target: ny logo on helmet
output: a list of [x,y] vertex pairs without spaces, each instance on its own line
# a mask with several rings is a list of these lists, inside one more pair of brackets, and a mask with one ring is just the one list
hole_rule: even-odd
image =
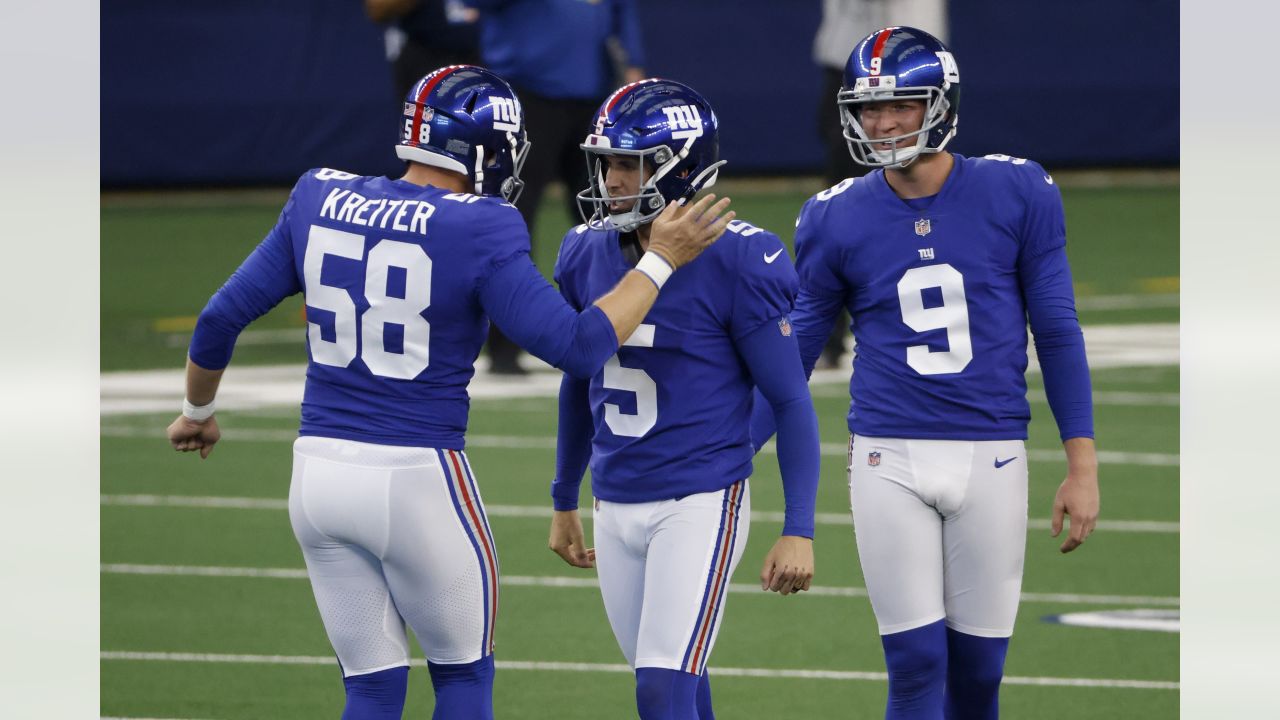
[[698,108],[693,105],[682,105],[678,106],[661,108],[666,116],[669,127],[673,130],[672,135],[673,139],[697,138],[703,135],[703,129],[702,120]]
[[519,108],[514,98],[490,97],[493,113],[493,126],[495,130],[502,131],[519,132],[520,115]]

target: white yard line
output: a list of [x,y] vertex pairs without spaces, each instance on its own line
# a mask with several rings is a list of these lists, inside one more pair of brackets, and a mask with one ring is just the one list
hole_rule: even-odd
[[[1116,367],[1171,366],[1179,364],[1179,326],[1175,323],[1150,323],[1142,324],[1094,325],[1083,327],[1090,367],[1096,370]],[[175,412],[181,406],[184,371],[180,368],[162,370],[111,372],[100,375],[100,411],[102,416]],[[219,408],[230,411],[295,406],[301,402],[305,375],[305,365],[231,366],[219,386]],[[486,371],[487,362],[482,358],[467,390],[472,398],[556,397],[561,375],[534,358],[525,355],[521,362],[533,372],[524,377],[494,376]],[[1139,307],[1148,302],[1159,308],[1177,301],[1177,295],[1135,295],[1082,298],[1080,306]],[[282,342],[301,343],[303,329],[275,330],[249,330],[241,337],[245,343]],[[813,382],[848,383],[848,368],[814,372]],[[1039,372],[1033,344],[1030,349],[1029,372]]]
[[[480,435],[468,435],[465,442],[468,448],[482,447],[489,448],[555,450],[557,440],[553,437]],[[1100,463],[1105,464],[1172,467],[1180,465],[1180,454],[1098,450],[1097,456]],[[297,430],[252,428],[227,428],[222,430],[222,438],[243,442],[290,442],[297,438]],[[163,429],[134,426],[109,424],[101,426],[100,433],[102,437],[153,438],[160,442],[163,438]],[[1028,458],[1033,462],[1065,462],[1065,456],[1061,450],[1029,449]],[[823,456],[842,457],[847,456],[848,444],[839,442],[833,443],[821,443],[820,449]],[[761,449],[761,453],[776,454],[776,445],[771,441]]]
[[[102,564],[100,571],[105,574],[212,577],[233,577],[275,579],[307,579],[306,569],[300,568],[266,568],[137,564]],[[1052,593],[1022,593],[1022,601],[1028,602],[1094,605],[1122,605],[1170,607],[1180,607],[1180,598],[1163,596],[1136,596]],[[598,588],[598,581],[592,576],[534,576],[502,575],[501,584],[511,586],[553,588]],[[831,597],[866,597],[866,589],[861,587],[814,586],[807,592],[813,595]],[[760,595],[763,591],[757,585],[732,583],[728,586],[731,593]]]
[[[333,656],[306,656],[110,651],[102,651],[99,658],[105,661],[134,661],[212,663],[333,666],[337,663]],[[708,669],[712,675],[723,677],[742,677],[887,682],[887,673],[879,672],[796,669],[736,668],[712,666]],[[1181,683],[1174,681],[1006,676],[1002,681],[1008,685],[1163,690],[1178,690]],[[627,665],[620,664],[531,661],[495,660],[497,670],[520,671],[606,673],[630,674],[634,671]],[[425,660],[415,659],[410,662],[415,667],[425,667]]]
[[[287,510],[287,499],[166,495],[117,495],[100,495],[101,505],[145,507],[182,507]],[[1097,527],[1102,531],[1168,534],[1180,533],[1180,524],[1176,522],[1125,520],[1100,520]],[[549,506],[536,506],[485,504],[487,516],[494,517],[550,518],[553,512]],[[815,522],[820,525],[851,526],[850,515],[845,513],[816,513]],[[752,521],[782,523],[785,519],[784,513],[776,511],[751,511]],[[1050,527],[1050,519],[1030,519],[1028,525],[1030,530],[1044,530]],[[590,521],[591,517],[589,513],[583,515],[584,521]]]

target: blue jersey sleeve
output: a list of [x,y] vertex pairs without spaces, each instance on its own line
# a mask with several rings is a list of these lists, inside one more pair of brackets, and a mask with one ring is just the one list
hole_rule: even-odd
[[592,305],[579,314],[566,302],[538,271],[526,253],[511,259],[495,271],[481,289],[481,300],[487,314],[508,337],[537,357],[577,377],[589,378],[601,369],[606,361],[617,351],[618,341],[612,323],[600,308]]
[[[799,288],[791,322],[797,341],[802,369],[806,378],[811,374],[843,305],[845,297],[844,282],[840,279],[838,266],[828,259],[829,246],[819,235],[818,225],[821,214],[833,194],[821,195],[809,199],[802,208],[797,221],[795,242]],[[778,425],[773,410],[757,389],[751,418],[749,436],[753,449],[758,451],[776,432]]]
[[1028,160],[1024,165],[1012,168],[1018,173],[1026,205],[1020,252],[1020,259],[1031,259],[1066,246],[1066,225],[1061,196],[1050,175],[1038,164]]
[[[612,324],[604,312],[594,305],[579,313],[565,301],[540,273],[529,256],[527,231],[520,215],[513,210],[501,215],[500,221],[477,228],[475,243],[487,243],[495,249],[490,262],[491,271],[483,278],[479,290],[481,303],[490,319],[512,340],[539,358],[575,376],[588,378],[597,373],[618,348],[618,340]],[[512,237],[519,238],[519,245],[513,245]]]
[[1075,308],[1071,275],[1065,248],[1059,248],[1020,263],[1019,271],[1028,318],[1044,380],[1047,399],[1063,440],[1094,436],[1091,384],[1084,343]]
[[562,380],[559,395],[559,418],[557,434],[556,474],[550,487],[555,511],[573,510],[578,507],[581,481],[590,460],[594,425],[589,403],[589,380],[574,378],[566,374]]
[[733,282],[733,300],[729,322],[732,338],[739,340],[753,333],[764,324],[790,314],[793,308],[798,284],[796,273],[785,247],[775,235],[761,231],[738,239],[744,246],[739,255],[739,265]]
[[1045,383],[1045,391],[1062,439],[1093,436],[1093,419],[1090,377],[1082,334],[1075,307],[1071,275],[1066,253],[1066,225],[1061,196],[1050,175],[1034,160],[1013,168],[1018,174],[1026,205],[1018,263],[1019,281]]
[[276,224],[266,237],[208,302],[198,319],[188,353],[191,360],[200,367],[211,370],[223,370],[230,362],[238,335],[249,323],[265,314],[287,297],[303,290],[296,269],[290,227],[290,215],[294,208],[298,187],[294,188]]
[[812,538],[814,534],[814,513],[819,476],[820,450],[817,419],[801,366],[796,341],[783,317],[779,317],[737,342],[737,346],[757,387],[755,403],[767,402],[778,428],[778,459],[782,480],[786,507],[782,534]]
[[797,220],[795,241],[797,270],[800,285],[792,320],[800,350],[801,361],[807,377],[812,371],[830,335],[832,327],[845,303],[846,290],[838,262],[833,256],[838,252],[827,239],[820,236],[819,223],[824,210],[828,209],[823,203],[829,202],[830,198],[823,200],[821,194],[805,203]]
[[584,305],[578,297],[574,287],[572,274],[570,270],[572,263],[570,258],[574,252],[580,239],[580,233],[575,229],[568,232],[562,240],[553,270],[553,279],[562,295],[576,310],[581,311]]

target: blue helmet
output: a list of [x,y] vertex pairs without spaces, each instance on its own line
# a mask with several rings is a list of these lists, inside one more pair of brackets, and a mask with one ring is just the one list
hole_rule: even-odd
[[[941,152],[956,132],[960,94],[959,73],[954,57],[940,41],[926,32],[910,27],[890,27],[872,33],[855,46],[844,69],[843,86],[837,97],[844,136],[853,159],[860,164],[876,167],[906,167],[922,153]],[[920,130],[889,138],[881,138],[873,142],[861,124],[861,106],[867,103],[882,102],[892,99],[924,100],[926,106],[924,121]],[[916,144],[899,148],[896,144],[913,139]],[[882,143],[892,143],[893,147],[884,150]]]
[[[590,132],[581,146],[586,154],[590,186],[578,194],[579,207],[587,224],[593,227],[603,227],[607,215],[610,226],[624,233],[655,219],[670,202],[679,202],[714,184],[723,161],[718,160],[718,121],[709,103],[693,89],[681,83],[663,79],[647,79],[621,87],[606,99],[599,109]],[[630,155],[640,159],[641,183],[637,194],[610,198],[605,182],[607,166],[601,161],[605,155]],[[620,212],[610,212],[609,203],[634,199],[631,209]],[[593,207],[593,214],[586,218],[585,205]]]
[[487,69],[466,65],[454,65],[438,69],[422,78],[410,90],[404,102],[403,129],[395,151],[399,158],[459,173],[470,179],[474,194],[499,196],[514,204],[524,184],[519,175],[530,146],[525,131],[521,103],[512,88],[502,79]]

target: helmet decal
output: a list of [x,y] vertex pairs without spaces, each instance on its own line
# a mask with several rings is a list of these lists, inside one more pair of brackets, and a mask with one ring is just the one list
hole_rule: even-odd
[[[661,79],[646,79],[619,88],[602,103],[594,119],[589,133],[580,146],[585,152],[591,183],[577,196],[586,221],[592,227],[609,226],[625,232],[651,221],[671,202],[679,202],[714,184],[723,161],[718,159],[718,121],[709,103],[693,89],[679,82]],[[611,197],[606,182],[609,156],[628,156],[636,159],[640,174],[639,190],[634,194]],[[628,205],[628,209],[618,209],[618,205]],[[593,209],[589,217],[585,208]]]
[[467,176],[474,194],[498,196],[514,204],[524,184],[519,176],[530,145],[524,126],[522,107],[518,98],[506,82],[486,69],[468,65],[454,65],[441,68],[425,76],[412,87],[405,99],[403,125],[396,152],[401,159],[437,167]]
[[[960,94],[960,75],[954,56],[942,43],[928,33],[911,27],[897,26],[873,32],[856,45],[845,67],[843,83],[837,99],[844,136],[851,155],[857,163],[874,167],[905,167],[923,154],[942,152],[956,132]],[[908,100],[924,102],[925,110],[921,128],[891,137],[873,137],[862,123],[862,113],[867,104]]]

